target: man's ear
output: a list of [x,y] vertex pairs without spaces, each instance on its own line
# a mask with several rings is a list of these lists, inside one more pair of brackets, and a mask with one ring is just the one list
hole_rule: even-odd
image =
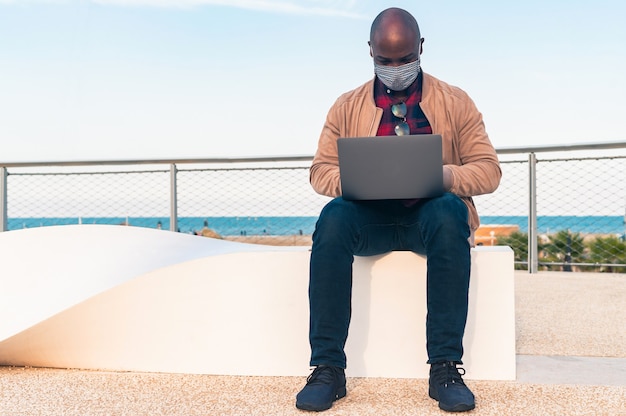
[[373,58],[373,50],[371,44],[370,40],[369,42],[368,40],[369,52],[371,57]]

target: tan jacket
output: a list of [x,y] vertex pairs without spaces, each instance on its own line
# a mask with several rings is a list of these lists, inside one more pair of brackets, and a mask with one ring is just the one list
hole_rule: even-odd
[[[432,128],[434,134],[442,134],[443,144],[443,165],[452,173],[452,185],[449,191],[461,197],[468,207],[469,213],[468,221],[472,232],[479,227],[479,218],[471,196],[494,192],[499,185],[501,174],[498,158],[485,130],[482,116],[469,96],[459,88],[447,84],[428,74],[424,73],[421,107]],[[330,109],[319,140],[318,148],[310,169],[310,182],[316,192],[333,198],[341,195],[336,139],[340,137],[354,137],[375,136],[384,110],[375,106],[373,90],[374,82],[371,80],[359,87],[340,96]]]

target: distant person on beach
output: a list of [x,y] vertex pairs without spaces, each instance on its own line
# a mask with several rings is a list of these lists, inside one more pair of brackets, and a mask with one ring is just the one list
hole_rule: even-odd
[[208,220],[204,220],[203,227],[198,233],[198,235],[205,237],[215,238],[218,239],[222,239],[222,236],[218,233],[212,229],[211,230],[208,226]]
[[[354,255],[367,256],[398,250],[410,251],[427,256],[427,315],[426,322],[428,362],[430,366],[429,396],[438,401],[441,409],[452,412],[472,410],[476,399],[462,379],[463,338],[468,310],[468,295],[470,272],[470,249],[479,218],[471,197],[492,192],[499,186],[501,172],[497,156],[485,130],[482,116],[466,93],[422,71],[419,63],[424,41],[415,18],[404,9],[390,8],[380,13],[372,23],[369,42],[375,77],[361,86],[339,97],[329,111],[310,170],[310,183],[318,193],[334,198],[323,209],[316,224],[312,245],[309,286],[311,366],[315,367],[304,387],[296,396],[296,408],[317,411],[329,409],[334,401],[346,395],[345,369],[347,361],[344,349],[351,317],[352,264]],[[440,197],[417,200],[348,201],[342,198],[336,140],[341,137],[386,136],[397,134],[432,134],[441,134],[443,143],[443,173],[445,193]],[[407,107],[402,113],[396,111],[399,107]]]

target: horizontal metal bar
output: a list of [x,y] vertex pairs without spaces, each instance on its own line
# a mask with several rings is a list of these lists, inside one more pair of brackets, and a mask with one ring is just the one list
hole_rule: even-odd
[[[626,267],[626,264],[616,263],[574,263],[552,262],[538,262],[538,266],[573,266],[596,267]],[[514,264],[517,265],[527,266],[529,262],[525,261],[514,261]]]
[[541,266],[574,266],[597,267],[626,267],[626,264],[601,263],[576,263],[570,262],[572,263],[558,262],[539,262],[538,264]]
[[[220,164],[253,163],[292,162],[308,162],[312,160],[314,156],[306,155],[298,156],[281,156],[230,158],[157,159],[113,160],[53,161],[25,162],[0,162],[0,167],[22,167],[79,166],[102,165],[127,165],[184,164]],[[626,149],[626,142],[606,142],[602,143],[595,143],[564,145],[533,146],[509,148],[496,148],[497,154],[516,154],[546,152],[572,151],[581,150]]]
[[524,147],[500,148],[496,149],[498,154],[511,154],[528,153],[551,152],[562,152],[585,150],[596,150],[613,149],[626,148],[626,142],[605,142],[601,143],[587,143],[567,145],[554,145],[540,146]]
[[67,166],[115,165],[132,165],[183,164],[225,164],[248,163],[296,162],[311,161],[314,156],[276,156],[272,157],[229,158],[205,158],[183,159],[156,159],[134,160],[103,160],[81,161],[50,161],[28,162],[0,162],[0,167],[34,167]]

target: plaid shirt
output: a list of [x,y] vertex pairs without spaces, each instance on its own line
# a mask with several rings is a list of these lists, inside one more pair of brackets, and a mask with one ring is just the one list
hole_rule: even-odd
[[[432,130],[430,125],[419,104],[422,98],[422,84],[423,76],[421,70],[417,79],[408,89],[408,98],[405,102],[407,109],[406,121],[409,125],[411,134],[432,134]],[[377,136],[395,136],[394,128],[401,120],[393,115],[391,111],[391,106],[400,102],[387,92],[387,87],[376,77],[374,89],[374,97],[376,106],[383,109],[383,115],[377,132]]]

